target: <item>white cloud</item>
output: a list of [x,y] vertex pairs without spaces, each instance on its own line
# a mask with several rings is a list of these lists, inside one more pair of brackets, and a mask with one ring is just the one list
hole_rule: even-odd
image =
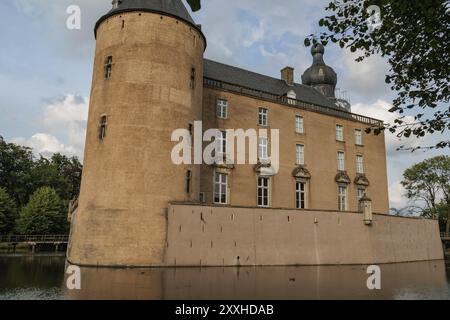
[[362,54],[357,52],[352,53],[347,49],[340,51],[341,55],[336,61],[339,68],[340,83],[337,85],[348,91],[352,96],[356,96],[360,99],[363,98],[366,102],[375,100],[381,97],[391,96],[391,92],[389,87],[385,82],[385,75],[388,74],[388,62],[380,56],[374,55],[361,62],[357,62],[354,60]]
[[54,136],[49,134],[43,133],[35,133],[32,137],[28,139],[24,138],[13,138],[11,142],[32,148],[34,154],[38,156],[41,155],[45,157],[49,157],[55,153],[60,153],[69,156],[76,156],[80,157],[82,152],[81,150],[69,145],[66,145],[61,142]]
[[85,136],[85,131],[88,112],[88,103],[87,99],[71,94],[69,94],[62,98],[54,101],[47,105],[44,110],[43,121],[44,125],[51,132],[66,135],[70,144],[79,147],[83,147]]
[[[381,120],[389,124],[394,124],[394,120],[400,117],[398,113],[388,112],[392,108],[392,104],[380,99],[371,104],[358,103],[352,106],[352,112]],[[429,137],[428,135],[420,140],[414,137],[406,138],[398,138],[396,134],[393,134],[386,130],[385,134],[386,138],[387,152],[388,156],[396,156],[400,154],[396,149],[403,145],[406,148],[412,148],[423,145],[426,145]],[[415,123],[414,117],[410,116],[406,116],[403,120],[406,123]]]
[[58,152],[66,155],[79,157],[81,160],[84,147],[86,126],[88,110],[88,103],[87,99],[73,94],[68,95],[51,100],[43,109],[43,115],[41,120],[43,128],[46,132],[40,132],[33,135],[30,138],[18,137],[12,139],[13,142],[32,148],[34,153],[37,155],[41,154],[47,157]]

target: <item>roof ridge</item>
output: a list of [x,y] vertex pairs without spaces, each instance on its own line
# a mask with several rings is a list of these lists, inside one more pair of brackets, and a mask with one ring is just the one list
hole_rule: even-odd
[[[273,80],[277,80],[283,82],[284,82],[282,79],[276,78],[272,76],[267,75],[253,71],[239,67],[238,67],[224,63],[209,59],[205,58],[203,59],[206,61],[211,62],[223,65],[224,66],[242,71],[254,74],[255,75],[261,76],[272,79]],[[299,83],[295,83],[295,84],[299,84],[300,85]]]

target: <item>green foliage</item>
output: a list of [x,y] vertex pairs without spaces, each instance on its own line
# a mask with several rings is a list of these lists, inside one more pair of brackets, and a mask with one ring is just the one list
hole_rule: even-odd
[[[404,171],[402,184],[407,192],[407,197],[415,201],[423,202],[425,206],[422,211],[422,215],[426,217],[431,217],[438,218],[441,213],[445,215],[446,227],[447,233],[450,226],[449,216],[450,200],[450,156],[436,156],[416,164]],[[441,212],[446,209],[447,211],[445,214]]]
[[194,12],[200,10],[201,8],[201,0],[187,0],[187,1],[191,8]]
[[4,187],[7,191],[9,195],[11,195],[19,206],[24,205],[28,200],[29,194],[34,191],[31,176],[31,172],[34,165],[31,149],[11,143],[6,143],[0,135],[0,187]]
[[[402,113],[409,109],[415,116],[415,123],[405,123],[403,116],[397,118],[393,124],[387,124],[380,128],[369,128],[369,130],[378,129],[378,133],[384,130],[406,137],[414,136],[420,138],[427,134],[442,133],[450,129],[450,109],[448,103],[450,99],[449,74],[450,42],[450,2],[445,0],[412,1],[408,0],[375,0],[371,1],[357,0],[334,0],[325,8],[332,13],[319,21],[319,26],[326,30],[319,35],[311,34],[305,41],[306,46],[320,41],[324,44],[330,41],[361,55],[355,60],[360,62],[375,53],[387,58],[391,71],[386,77],[386,81],[397,94],[390,111]],[[381,27],[371,31],[367,22],[374,12],[368,12],[369,5],[377,5],[381,10]],[[441,148],[450,147],[450,140],[444,140],[429,148]],[[425,109],[432,110],[430,117],[425,115]]]
[[[49,187],[57,194],[59,203],[64,204],[65,208],[61,211],[64,215],[64,219],[53,222],[44,219],[45,215],[33,215],[27,214],[28,218],[22,217],[19,219],[21,222],[22,232],[36,229],[40,233],[46,230],[67,230],[65,215],[67,211],[67,205],[68,201],[77,197],[79,193],[82,169],[82,165],[76,157],[69,157],[56,153],[49,159],[42,157],[38,159],[34,159],[31,149],[11,143],[6,143],[0,135],[0,234],[13,231],[15,229],[14,222],[15,218],[11,219],[11,211],[15,214],[19,211],[24,212],[25,209],[29,211],[29,207],[31,202],[30,195],[37,190],[45,187]],[[51,224],[62,223],[59,229]],[[36,198],[32,205],[37,206]],[[23,208],[23,210],[17,210],[14,208]],[[28,220],[32,218],[37,220],[35,221]],[[34,227],[25,227],[30,224]],[[8,199],[12,200],[12,204],[7,200]],[[45,223],[49,223],[46,228]]]
[[42,187],[35,192],[30,198],[29,203],[21,210],[19,218],[17,222],[19,232],[22,234],[34,235],[57,234],[63,234],[68,232],[68,224],[66,215],[67,211],[67,202],[63,201],[58,195],[55,190],[49,187]]
[[53,155],[51,159],[47,159],[42,157],[36,162],[32,171],[31,170],[31,175],[34,188],[35,189],[45,186],[48,186],[54,188],[60,197],[64,199],[72,199],[79,195],[79,191],[81,178],[82,166],[76,157],[69,158],[58,153]]
[[5,188],[0,188],[0,234],[5,235],[13,233],[15,225],[15,221],[17,217],[17,210],[15,202],[11,198],[7,193]]

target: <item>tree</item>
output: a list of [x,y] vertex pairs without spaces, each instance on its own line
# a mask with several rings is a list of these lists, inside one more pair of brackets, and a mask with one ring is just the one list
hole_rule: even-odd
[[201,0],[187,0],[188,3],[193,11],[197,11],[201,9]]
[[68,225],[66,217],[67,209],[67,203],[60,198],[54,189],[48,187],[44,187],[39,189],[31,196],[28,204],[21,210],[19,218],[17,222],[19,232],[22,234],[36,235],[55,234],[64,234],[68,232]]
[[33,155],[30,148],[24,147],[11,143],[6,143],[0,135],[0,187],[4,187],[9,195],[11,195],[19,206],[24,205],[28,200],[30,193],[34,191],[31,176],[31,172],[34,166]]
[[78,196],[80,190],[80,186],[82,170],[82,166],[76,157],[69,158],[56,152],[50,159],[42,157],[37,161],[35,163],[34,167],[31,172],[31,175],[34,189],[37,189],[41,187],[48,186],[56,190],[59,196],[64,199],[72,199]]
[[5,188],[0,188],[0,234],[3,235],[11,234],[14,230],[15,226],[15,221],[17,217],[17,210],[15,202],[11,198],[8,194]]
[[439,216],[439,204],[443,201],[447,206],[446,233],[448,234],[450,226],[449,216],[450,217],[450,156],[436,156],[416,164],[406,170],[403,175],[404,178],[402,182],[403,187],[406,189],[408,198],[421,202],[425,205],[423,211],[423,215],[431,215],[431,217],[436,218]]
[[[408,0],[374,0],[370,1],[358,0],[332,0],[325,9],[333,14],[320,20],[318,24],[326,30],[318,34],[312,34],[305,39],[305,45],[308,46],[319,41],[325,45],[330,41],[360,54],[356,61],[360,62],[374,53],[386,57],[391,69],[385,80],[397,94],[390,111],[402,114],[407,110],[414,114],[414,123],[405,123],[403,116],[399,116],[392,124],[386,124],[381,127],[367,128],[367,132],[378,134],[385,130],[395,133],[400,137],[423,137],[427,134],[442,133],[450,129],[450,109],[448,104],[450,99],[449,77],[450,37],[449,27],[450,21],[450,2],[445,0],[412,1]],[[368,22],[373,20],[375,12],[372,5],[379,6],[382,23],[374,30]],[[450,147],[450,140],[443,140],[430,148],[441,148]]]
[[69,158],[56,152],[51,159],[51,163],[56,167],[58,171],[61,176],[65,177],[69,185],[69,187],[67,191],[67,195],[66,199],[73,199],[79,195],[82,172],[82,165],[79,161],[77,157],[73,157]]

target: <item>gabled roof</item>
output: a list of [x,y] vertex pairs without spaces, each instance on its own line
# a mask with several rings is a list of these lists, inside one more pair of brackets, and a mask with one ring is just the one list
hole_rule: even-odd
[[313,88],[308,86],[296,83],[292,86],[290,86],[283,80],[267,76],[221,63],[206,59],[204,59],[204,77],[207,78],[232,84],[280,96],[285,96],[288,92],[292,90],[296,93],[297,99],[307,103],[313,104],[330,108],[342,110],[342,109],[338,107],[330,100]]

